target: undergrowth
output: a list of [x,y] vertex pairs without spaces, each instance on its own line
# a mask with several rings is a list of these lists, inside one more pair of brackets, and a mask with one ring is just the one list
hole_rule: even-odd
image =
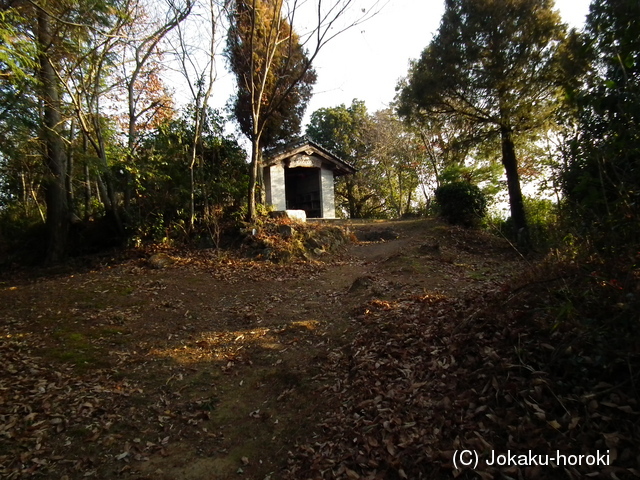
[[256,224],[248,225],[242,230],[245,236],[241,249],[247,256],[271,261],[277,263],[284,263],[294,260],[306,260],[315,258],[342,246],[351,240],[351,236],[341,227],[310,222],[304,223],[294,222],[286,218],[277,218],[273,219],[263,219]]

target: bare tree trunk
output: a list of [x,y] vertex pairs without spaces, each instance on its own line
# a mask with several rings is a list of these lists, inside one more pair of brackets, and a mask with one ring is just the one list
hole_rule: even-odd
[[501,129],[502,157],[502,162],[506,173],[511,215],[519,247],[525,249],[529,248],[528,228],[523,199],[518,172],[517,159],[513,142],[511,129],[504,126]]
[[259,135],[255,135],[252,140],[250,173],[248,197],[248,203],[247,220],[250,222],[255,220],[257,213],[256,196],[259,164],[260,162],[259,147],[260,149],[259,140],[260,140]]
[[91,189],[91,179],[90,175],[89,166],[85,164],[84,175],[85,173],[84,204],[84,220],[88,221],[91,215],[91,198],[92,194]]
[[406,205],[404,212],[405,215],[409,215],[411,212],[411,203],[413,194],[413,190],[409,190]]
[[25,217],[28,217],[30,212],[29,211],[27,191],[27,186],[25,176],[26,176],[24,172],[21,172],[19,175],[21,183],[22,189],[22,207],[23,205],[24,213]]
[[200,100],[199,93],[196,97],[194,107],[195,112],[194,119],[194,134],[192,141],[190,156],[190,163],[189,167],[190,173],[190,219],[189,223],[190,231],[193,232],[195,224],[196,215],[195,208],[195,192],[196,188],[195,169],[198,158],[198,147],[201,138],[202,124],[206,115],[206,100],[203,106],[199,105]]
[[193,231],[195,224],[196,213],[195,212],[195,175],[194,170],[196,161],[196,157],[195,146],[194,148],[189,168],[190,172],[190,220],[189,224],[190,226],[190,230]]
[[50,20],[48,14],[42,9],[37,9],[38,15],[38,38],[41,48],[39,69],[44,115],[41,136],[45,151],[44,155],[45,165],[48,170],[44,184],[47,210],[46,224],[47,230],[47,246],[45,262],[49,264],[55,264],[63,260],[66,251],[69,221],[69,212],[66,187],[67,164],[60,132],[62,121],[60,110],[60,101],[56,74],[47,53],[52,43]]
[[349,177],[349,178],[345,180],[346,186],[349,215],[350,218],[358,218],[358,214],[356,205],[356,201],[354,195],[354,186],[353,177]]
[[65,183],[66,187],[69,212],[70,217],[75,217],[73,179],[74,157],[74,150],[72,144],[75,134],[75,126],[73,121],[71,120],[69,134],[69,144],[67,150],[67,163]]
[[[137,130],[138,124],[141,114],[139,110],[137,90],[140,87],[136,84],[140,79],[145,67],[154,55],[158,53],[159,45],[166,35],[185,19],[189,15],[194,4],[193,0],[187,0],[179,6],[178,2],[168,1],[166,5],[170,8],[163,21],[155,25],[151,31],[145,32],[142,38],[135,39],[134,53],[132,61],[133,68],[125,80],[127,92],[128,116],[127,147],[127,160],[129,164],[133,164],[136,156],[137,144],[139,140]],[[136,175],[125,169],[124,174],[125,181],[124,192],[124,210],[126,214],[135,193],[134,189]]]
[[262,149],[260,149],[258,153],[258,160],[257,183],[256,187],[258,191],[256,195],[258,203],[262,205],[266,205],[266,192],[264,178],[263,160],[262,153]]
[[[135,81],[136,83],[138,70],[130,81],[127,86],[128,100],[128,119],[127,146],[127,165],[134,165],[134,153],[137,138],[136,131],[138,116],[136,112]],[[125,218],[127,218],[126,214],[129,209],[133,188],[133,176],[127,168],[123,169],[124,181],[124,196],[123,194]]]
[[99,172],[96,176],[97,193],[99,201],[104,205],[106,212],[110,212],[113,208],[112,203],[110,199],[109,190],[105,184],[101,174]]

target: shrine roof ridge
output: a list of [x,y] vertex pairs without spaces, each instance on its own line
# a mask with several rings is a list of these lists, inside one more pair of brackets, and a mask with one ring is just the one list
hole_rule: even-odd
[[344,160],[328,149],[320,145],[306,136],[302,136],[291,142],[267,154],[265,159],[275,159],[278,157],[284,156],[290,153],[292,154],[299,149],[306,146],[311,146],[330,160],[350,173],[356,173],[356,168],[348,162]]

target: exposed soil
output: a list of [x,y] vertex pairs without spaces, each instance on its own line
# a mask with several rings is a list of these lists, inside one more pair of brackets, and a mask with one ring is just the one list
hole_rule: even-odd
[[32,279],[5,279],[0,290],[0,360],[4,367],[0,377],[0,475],[4,478],[40,477],[44,478],[219,479],[278,479],[295,470],[296,448],[312,442],[328,428],[323,419],[341,407],[327,396],[327,368],[336,368],[338,357],[348,358],[353,339],[367,331],[362,309],[404,298],[435,296],[465,300],[481,299],[508,286],[511,278],[531,266],[506,242],[478,231],[467,231],[424,220],[350,225],[361,232],[390,229],[399,235],[395,240],[354,243],[336,254],[326,254],[313,261],[283,265],[218,257],[213,250],[183,255],[169,251],[172,261],[166,268],[152,269],[145,259],[133,259],[80,272],[63,273]]

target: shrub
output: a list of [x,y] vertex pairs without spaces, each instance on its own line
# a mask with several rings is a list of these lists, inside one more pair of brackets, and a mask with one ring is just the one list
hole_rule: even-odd
[[[523,200],[528,223],[530,246],[537,250],[546,250],[562,243],[562,238],[566,235],[566,231],[561,222],[559,205],[548,199],[543,199],[532,197],[524,197]],[[504,237],[513,242],[517,242],[514,225],[511,217],[505,219],[497,218],[489,219],[486,223],[487,227],[497,230]]]
[[450,223],[467,226],[475,225],[480,219],[486,215],[487,209],[487,200],[485,196],[477,186],[465,181],[456,181],[441,185],[435,190],[435,195],[440,215]]
[[34,265],[43,261],[46,253],[46,227],[44,221],[33,212],[27,213],[16,203],[0,208],[0,267],[9,265],[14,262],[30,265]]
[[530,239],[533,245],[539,247],[546,248],[558,242],[558,233],[560,230],[559,226],[558,207],[555,203],[548,199],[541,199],[530,197],[524,197],[524,204],[528,222]]

